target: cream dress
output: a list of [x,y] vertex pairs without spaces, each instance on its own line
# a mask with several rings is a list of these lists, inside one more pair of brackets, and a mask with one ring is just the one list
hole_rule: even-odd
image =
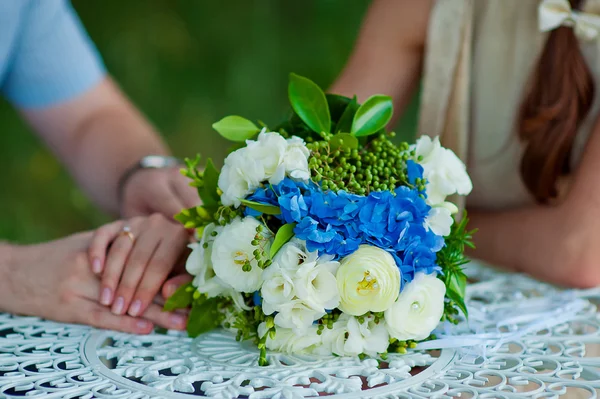
[[[473,182],[473,191],[467,199],[467,205],[483,209],[502,209],[518,207],[534,203],[520,178],[519,167],[523,147],[517,136],[515,121],[531,73],[545,44],[547,33],[540,32],[538,25],[538,12],[539,0],[436,0],[430,19],[424,73],[424,82],[420,112],[419,133],[441,137],[443,144],[453,149],[466,163]],[[598,90],[590,116],[581,129],[575,142],[572,160],[576,167],[600,106],[600,40],[579,40],[588,65],[593,72]],[[583,10],[588,13],[600,9],[600,0],[588,0]]]

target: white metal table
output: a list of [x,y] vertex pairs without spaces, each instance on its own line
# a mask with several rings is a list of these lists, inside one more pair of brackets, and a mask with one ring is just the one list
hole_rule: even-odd
[[502,274],[478,268],[475,273],[480,282],[470,285],[468,295],[472,322],[455,327],[449,332],[460,335],[440,340],[444,349],[415,351],[403,356],[390,356],[387,362],[367,359],[331,357],[323,358],[270,354],[271,366],[257,367],[258,352],[252,345],[238,342],[228,333],[216,331],[193,340],[174,334],[138,336],[46,321],[34,318],[0,314],[0,398],[189,398],[193,395],[223,398],[302,398],[323,395],[340,398],[597,398],[600,387],[600,353],[600,320],[594,303],[600,301],[600,292],[596,290],[564,292],[522,276]]

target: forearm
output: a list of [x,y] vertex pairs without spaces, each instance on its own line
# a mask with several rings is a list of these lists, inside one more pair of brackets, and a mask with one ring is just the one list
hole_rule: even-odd
[[169,152],[160,137],[149,123],[133,106],[110,79],[105,80],[83,95],[68,102],[45,109],[37,110],[22,110],[24,117],[41,136],[69,170],[80,186],[98,205],[108,212],[117,214],[119,208],[117,191],[118,181],[126,170],[146,155],[153,154],[165,155]]
[[15,251],[17,247],[6,242],[0,241],[0,311],[9,311],[10,307],[9,305],[12,297],[11,280],[10,278],[13,265],[14,250]]
[[144,156],[152,154],[167,155],[169,151],[158,135],[139,113],[131,107],[125,108],[114,108],[100,110],[89,118],[80,128],[76,135],[77,139],[72,144],[73,151],[64,158],[65,163],[80,186],[101,207],[110,213],[117,214],[119,209],[118,196],[118,183],[124,172]]
[[377,0],[372,3],[362,27],[354,50],[343,72],[328,91],[351,97],[356,95],[360,103],[375,94],[385,94],[393,97],[396,117],[400,116],[411,99],[418,85],[422,67],[429,16],[433,3],[429,0],[416,2],[412,0]]
[[580,252],[581,241],[574,235],[576,231],[564,217],[560,208],[547,206],[533,206],[526,208],[502,211],[483,211],[470,209],[468,213],[469,221],[469,228],[478,230],[474,235],[475,250],[470,250],[469,255],[474,258],[479,259],[489,264],[515,271],[528,273],[538,278],[554,283],[563,285],[578,286],[582,284],[576,273],[569,269],[577,262],[577,257]]

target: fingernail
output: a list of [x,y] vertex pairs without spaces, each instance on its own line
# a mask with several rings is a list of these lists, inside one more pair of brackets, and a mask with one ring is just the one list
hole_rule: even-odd
[[136,322],[137,327],[141,330],[146,331],[151,325],[149,322],[144,320],[141,320]]
[[95,274],[100,274],[102,271],[102,264],[100,259],[96,257],[95,257],[92,262],[92,269]]
[[177,328],[182,328],[185,326],[186,318],[185,316],[177,314],[172,314],[174,315],[169,316],[169,320],[172,327]]
[[176,292],[176,286],[174,284],[169,284],[166,288],[168,298],[169,297],[174,294],[175,290]]
[[106,306],[110,305],[112,298],[112,292],[110,288],[104,288],[102,291],[101,298],[100,300],[101,304]]
[[113,313],[118,315],[122,314],[124,306],[124,301],[123,297],[118,297],[115,301],[112,310]]
[[141,305],[142,305],[140,300],[135,300],[132,304],[129,309],[129,314],[132,316],[137,316],[139,313],[141,309]]

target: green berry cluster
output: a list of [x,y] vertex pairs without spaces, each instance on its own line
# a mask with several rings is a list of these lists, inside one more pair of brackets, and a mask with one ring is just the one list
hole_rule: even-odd
[[338,317],[342,314],[338,311],[335,311],[335,310],[331,313],[325,314],[318,322],[317,333],[318,335],[322,335],[324,328],[333,329],[334,323],[340,318]]
[[412,349],[416,348],[417,344],[417,342],[413,340],[405,341],[400,341],[394,338],[390,338],[390,344],[388,348],[388,353],[397,353],[404,354],[406,353],[408,348]]
[[234,219],[239,216],[243,216],[242,209],[238,208],[236,209],[230,206],[220,206],[217,210],[214,215],[214,219],[219,225],[224,226],[230,223]]
[[255,247],[253,254],[254,258],[246,260],[241,269],[245,272],[250,272],[252,269],[251,261],[255,259],[259,268],[264,269],[272,264],[272,261],[267,253],[266,254],[265,247],[266,241],[263,232],[264,232],[264,228],[262,224],[259,224],[256,228],[256,233],[253,240],[251,241],[251,245]]
[[[306,144],[312,155],[308,162],[314,181],[320,182],[323,190],[342,190],[361,195],[366,195],[373,191],[381,191],[392,190],[399,185],[411,186],[407,180],[406,161],[415,155],[410,151],[408,143],[403,143],[396,145],[389,139],[395,136],[394,132],[387,134],[381,134],[362,147],[352,149],[343,146],[333,149],[328,140],[316,141]],[[416,182],[416,189],[425,190],[425,179]]]

